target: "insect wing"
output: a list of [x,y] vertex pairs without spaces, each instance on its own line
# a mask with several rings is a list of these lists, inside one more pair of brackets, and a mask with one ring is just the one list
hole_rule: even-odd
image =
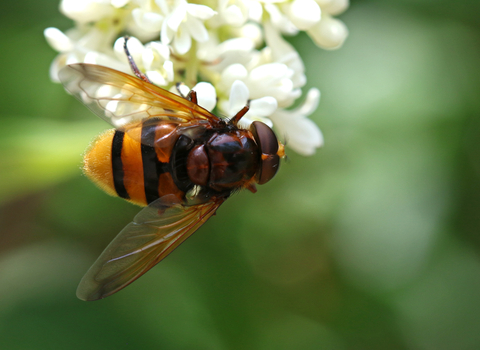
[[196,104],[186,99],[138,78],[103,66],[79,63],[66,66],[59,73],[59,77],[65,88],[69,92],[87,106],[97,115],[119,130],[126,125],[140,122],[148,118],[153,117],[171,121],[186,122],[196,119],[203,119],[213,122],[220,121],[217,117]]
[[225,199],[221,198],[207,203],[190,206],[186,206],[178,204],[166,209],[158,209],[158,200],[152,203],[147,207],[140,211],[131,223],[127,225],[107,247],[85,275],[78,286],[77,297],[83,300],[90,301],[104,298],[122,289],[138,278],[163,259],[210,218]]

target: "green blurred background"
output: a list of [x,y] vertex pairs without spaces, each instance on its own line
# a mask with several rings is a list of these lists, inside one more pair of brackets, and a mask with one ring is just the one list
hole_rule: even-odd
[[138,208],[101,192],[80,173],[81,155],[87,144],[108,126],[64,92],[62,87],[49,81],[48,68],[56,54],[46,43],[42,34],[45,27],[71,28],[71,22],[58,13],[58,0],[4,2],[0,16],[1,47],[0,112],[1,125],[0,154],[0,349],[410,349],[480,349],[480,48],[479,1],[414,0],[394,1],[356,0],[342,17],[351,33],[343,49],[332,52],[317,49],[305,35],[291,39],[305,60],[310,85],[322,90],[322,101],[314,118],[325,134],[326,146],[308,159],[291,153],[274,181],[259,188],[258,194],[240,193],[226,203],[212,220],[158,266],[122,292],[99,302],[82,302],[74,296],[80,278],[110,240],[134,216]]

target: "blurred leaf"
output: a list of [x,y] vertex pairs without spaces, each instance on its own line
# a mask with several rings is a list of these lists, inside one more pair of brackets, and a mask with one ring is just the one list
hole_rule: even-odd
[[437,256],[428,272],[410,288],[399,293],[394,301],[398,309],[402,328],[406,337],[411,343],[413,347],[420,349],[467,349],[476,348],[480,342],[480,321],[478,317],[480,310],[480,281],[478,277],[480,273],[480,262],[478,258],[478,254],[459,242],[446,238]]
[[3,119],[3,136],[0,140],[0,177],[4,181],[0,181],[0,197],[2,202],[14,196],[24,195],[61,181],[75,174],[80,174],[81,155],[101,123],[95,120],[83,122],[60,122],[30,117],[12,117]]

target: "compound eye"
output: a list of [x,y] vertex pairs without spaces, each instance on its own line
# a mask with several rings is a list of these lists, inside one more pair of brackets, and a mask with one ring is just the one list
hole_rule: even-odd
[[277,154],[278,150],[278,141],[272,129],[268,126],[262,122],[255,121],[250,125],[250,130],[253,134],[257,143],[260,147],[262,153],[268,155],[273,155]]
[[264,184],[274,177],[279,168],[280,158],[277,153],[279,148],[277,139],[272,129],[264,123],[255,120],[250,126],[250,130],[254,137],[256,142],[259,146],[261,153],[261,166],[256,175],[256,180],[258,184]]

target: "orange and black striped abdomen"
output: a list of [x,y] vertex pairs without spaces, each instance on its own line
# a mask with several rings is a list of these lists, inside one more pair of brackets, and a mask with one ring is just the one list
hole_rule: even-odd
[[188,181],[178,178],[182,173],[182,166],[174,164],[182,154],[181,141],[177,131],[178,124],[169,122],[149,120],[140,127],[130,129],[126,132],[115,130],[108,131],[99,138],[85,155],[84,164],[84,171],[92,180],[109,193],[121,197],[139,205],[144,206],[165,195],[173,195],[180,201],[184,198],[185,192],[193,185]]

